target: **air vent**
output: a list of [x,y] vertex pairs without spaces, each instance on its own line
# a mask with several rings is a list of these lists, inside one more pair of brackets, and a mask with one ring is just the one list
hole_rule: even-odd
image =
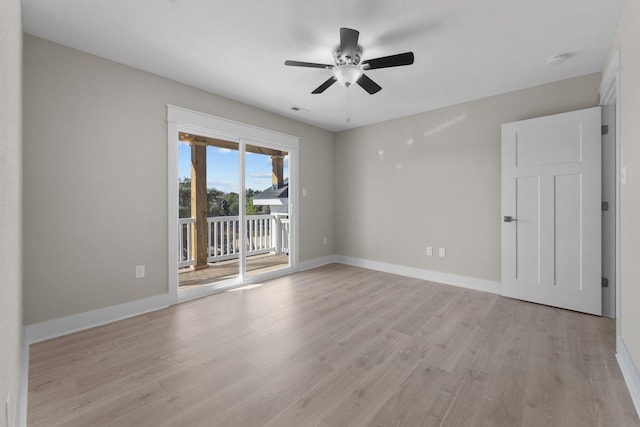
[[562,63],[568,60],[572,55],[569,53],[562,53],[547,58],[546,60],[549,65],[557,65]]

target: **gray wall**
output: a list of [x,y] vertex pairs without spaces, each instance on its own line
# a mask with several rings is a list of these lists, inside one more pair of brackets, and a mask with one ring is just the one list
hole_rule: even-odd
[[[336,168],[335,196],[336,252],[341,255],[489,280],[500,281],[500,134],[503,123],[595,106],[598,102],[597,90],[600,80],[600,73],[589,75],[453,106],[339,133],[336,138],[335,160]],[[446,248],[446,258],[439,258],[437,254],[438,247]],[[426,246],[434,246],[434,256],[426,256]]]
[[[300,261],[334,254],[332,207],[327,203],[333,188],[333,162],[334,137],[332,133],[183,85],[163,78],[25,34],[24,47],[24,253],[24,316],[26,325],[161,294],[167,292],[167,142],[166,103],[290,134],[300,137],[300,188],[307,188],[308,197],[299,197]],[[139,264],[146,264],[146,278],[135,280],[135,267]],[[329,245],[322,244],[323,236],[329,236]]]
[[621,309],[622,337],[633,359],[636,369],[640,369],[640,261],[640,229],[637,225],[640,214],[640,55],[640,1],[626,1],[619,27],[611,50],[620,49],[622,70],[622,99],[621,133],[623,158],[622,163],[628,170],[627,184],[622,187],[621,231],[622,242]]
[[[21,184],[22,162],[21,157],[22,135],[22,109],[21,105],[22,69],[21,53],[22,47],[21,7],[20,0],[1,0],[0,5],[0,202],[0,342],[2,346],[0,353],[0,426],[13,425],[15,413],[22,331],[21,270]],[[8,401],[9,413],[5,414],[5,401]]]

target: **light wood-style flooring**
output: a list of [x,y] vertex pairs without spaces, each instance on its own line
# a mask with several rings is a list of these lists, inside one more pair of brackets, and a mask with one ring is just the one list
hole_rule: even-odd
[[640,426],[614,355],[614,321],[469,290],[337,264],[333,264],[234,291],[230,291],[30,346],[28,426],[187,426],[293,426],[297,427],[370,426],[508,426]]

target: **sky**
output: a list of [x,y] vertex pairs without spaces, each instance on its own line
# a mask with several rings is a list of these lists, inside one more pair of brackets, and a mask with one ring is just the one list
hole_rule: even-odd
[[[217,189],[226,193],[231,192],[239,193],[239,151],[209,146],[207,150],[207,187]],[[246,189],[264,190],[272,185],[272,169],[270,156],[253,153],[246,153],[245,167],[246,171]],[[190,146],[185,143],[178,143],[178,175],[179,179],[191,177],[191,153]],[[288,178],[288,158],[285,156],[284,169],[284,177]]]

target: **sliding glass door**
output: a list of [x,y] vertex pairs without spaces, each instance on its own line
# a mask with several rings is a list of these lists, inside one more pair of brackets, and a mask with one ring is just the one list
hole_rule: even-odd
[[287,148],[243,141],[235,142],[198,133],[178,132],[178,290],[180,295],[202,295],[217,289],[231,287],[273,275],[281,274],[284,269],[292,269],[291,256],[293,252],[291,219],[292,213],[290,198],[290,154]]
[[174,106],[167,105],[168,141],[168,189],[169,295],[179,302],[293,271],[296,263],[296,176],[299,139],[294,136]]
[[244,147],[244,168],[245,222],[245,239],[244,248],[243,277],[247,280],[279,270],[290,267],[290,238],[289,167],[289,152],[280,148],[274,148],[246,143]]

